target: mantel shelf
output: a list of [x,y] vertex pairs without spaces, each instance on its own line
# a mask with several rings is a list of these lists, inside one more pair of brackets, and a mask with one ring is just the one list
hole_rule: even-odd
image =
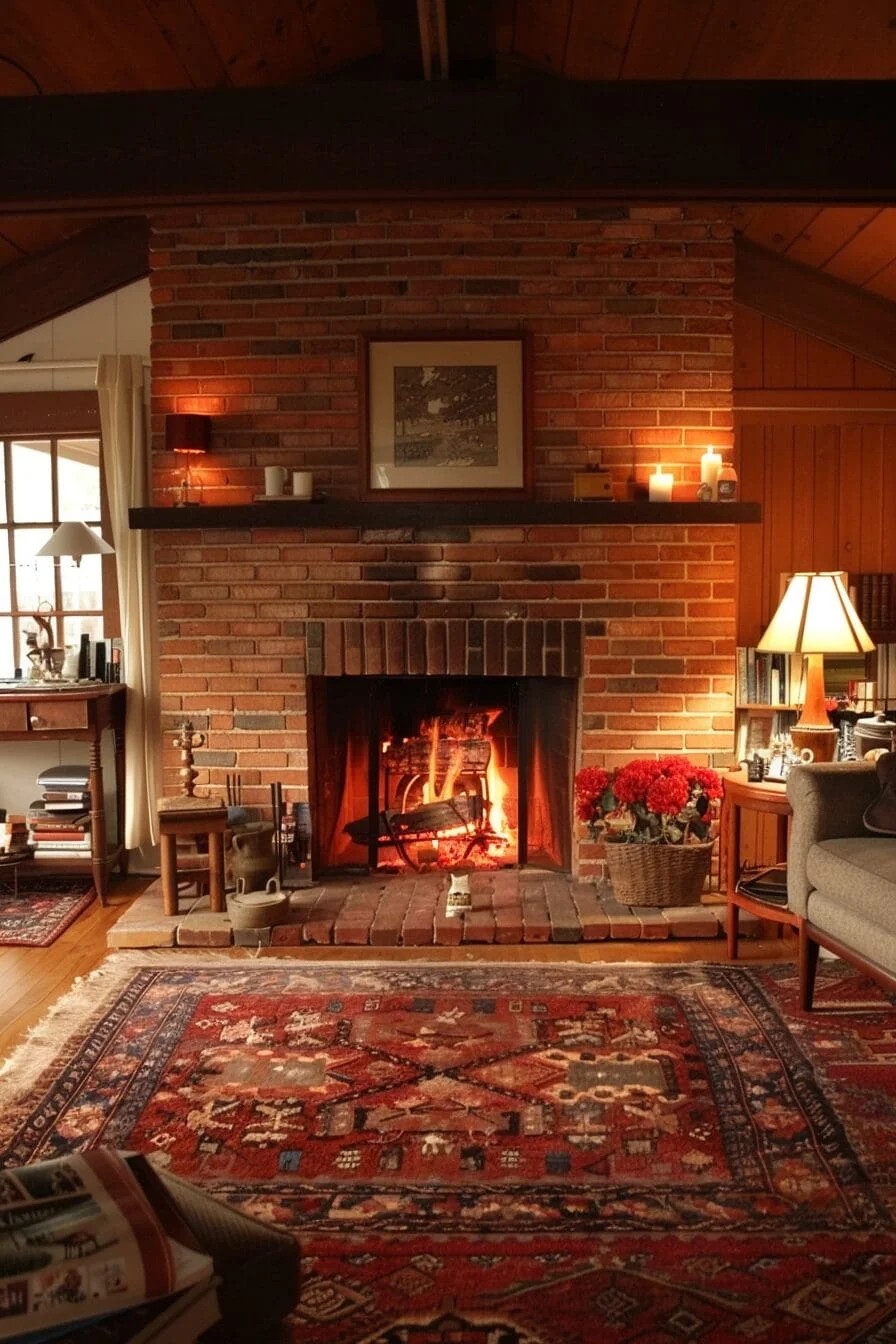
[[646,501],[551,501],[494,499],[454,500],[442,498],[430,501],[405,501],[291,500],[225,505],[197,505],[137,508],[128,511],[131,530],[155,530],[273,528],[318,529],[340,527],[367,529],[479,525],[498,526],[581,524],[638,524],[677,525],[758,523],[761,519],[761,505],[752,502],[714,503],[685,502],[653,503]]

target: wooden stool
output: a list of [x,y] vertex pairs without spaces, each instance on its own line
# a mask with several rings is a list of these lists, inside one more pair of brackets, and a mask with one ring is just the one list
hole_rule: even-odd
[[[158,814],[160,833],[162,895],[165,915],[178,915],[178,887],[177,842],[179,837],[206,837],[208,844],[208,868],[210,908],[212,912],[221,913],[225,912],[224,871],[224,837],[227,824],[227,808],[221,799],[175,796],[158,800]],[[205,869],[184,869],[183,876],[194,882],[204,875]]]

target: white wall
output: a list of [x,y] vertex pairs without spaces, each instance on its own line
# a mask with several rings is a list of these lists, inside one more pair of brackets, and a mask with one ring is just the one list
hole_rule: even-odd
[[[10,339],[0,343],[0,392],[85,390],[95,387],[96,360],[100,354],[141,354],[149,360],[151,315],[148,277]],[[23,811],[39,793],[34,777],[41,768],[57,763],[86,759],[87,744],[49,743],[4,744],[0,749],[0,805],[11,811]],[[45,360],[86,361],[89,368],[48,371],[34,367]],[[5,371],[2,365],[17,361],[32,353],[31,369]],[[106,792],[113,775],[107,756],[108,743],[104,742],[103,752]],[[107,796],[107,814],[114,816],[114,801]]]
[[[140,354],[149,360],[151,319],[149,280],[145,278],[41,325],[0,343],[0,394],[7,392],[55,390],[84,390],[95,387],[95,362],[100,354]],[[85,360],[91,367],[52,371],[40,370],[36,365],[48,361]],[[1,366],[19,361],[28,354],[32,356],[31,369],[6,371]]]

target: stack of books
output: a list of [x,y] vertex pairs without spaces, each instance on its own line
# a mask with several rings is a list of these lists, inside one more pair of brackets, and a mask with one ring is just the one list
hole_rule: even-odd
[[29,848],[30,843],[29,830],[25,817],[20,814],[6,814],[5,810],[1,810],[2,814],[0,818],[0,853],[25,853]]
[[67,764],[47,768],[38,775],[37,782],[43,791],[42,796],[31,803],[27,815],[30,842],[34,848],[36,857],[74,857],[91,854],[90,813],[90,796],[88,790],[88,766],[80,764]]

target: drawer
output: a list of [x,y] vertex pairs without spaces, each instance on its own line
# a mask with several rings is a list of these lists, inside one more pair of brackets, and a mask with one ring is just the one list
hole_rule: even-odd
[[25,701],[5,701],[0,696],[0,732],[28,732],[28,707]]
[[47,699],[39,702],[30,702],[28,706],[28,727],[35,732],[65,729],[83,729],[88,727],[88,706],[85,700],[59,700]]

